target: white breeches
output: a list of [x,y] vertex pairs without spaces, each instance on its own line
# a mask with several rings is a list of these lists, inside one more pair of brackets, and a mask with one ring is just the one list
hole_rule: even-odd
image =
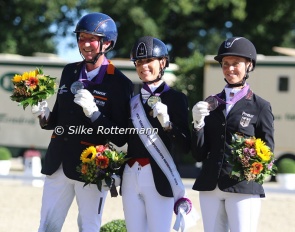
[[62,167],[60,167],[55,173],[45,178],[42,200],[41,215],[40,226],[38,232],[60,232],[62,228],[69,209],[75,196],[77,203],[79,212],[77,221],[78,221],[79,232],[96,232],[100,230],[102,214],[102,212],[107,194],[106,190],[101,192],[97,188],[97,186],[93,184],[83,187],[84,183],[67,178],[64,174]]
[[173,214],[174,198],[161,196],[156,189],[150,164],[146,165],[143,167],[137,162],[131,167],[126,165],[123,173],[122,192],[123,207],[127,229],[128,232],[171,232],[171,223]]
[[261,200],[259,195],[244,194],[236,193],[223,192],[217,186],[216,189],[212,191],[199,191],[199,197],[201,209],[204,228],[204,232],[256,232],[260,213],[261,205]]

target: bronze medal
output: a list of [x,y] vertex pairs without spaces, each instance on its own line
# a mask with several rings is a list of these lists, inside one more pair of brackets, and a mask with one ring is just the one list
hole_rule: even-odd
[[215,110],[218,106],[219,104],[218,100],[213,96],[208,96],[210,97],[207,97],[204,101],[208,102],[208,110],[211,111]]

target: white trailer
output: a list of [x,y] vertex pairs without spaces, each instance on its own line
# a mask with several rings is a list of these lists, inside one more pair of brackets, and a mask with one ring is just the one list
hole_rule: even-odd
[[[275,119],[274,123],[275,131],[274,135],[275,141],[275,150],[274,152],[276,157],[281,159],[285,157],[291,157],[295,160],[295,100],[294,102],[295,94],[295,57],[285,56],[268,56],[258,55],[256,67],[254,71],[249,74],[250,76],[247,82],[249,83],[252,90],[271,103],[273,112]],[[221,92],[226,83],[225,83],[221,68],[218,62],[214,60],[214,56],[210,55],[205,57],[204,76],[204,97]]]
[[[8,54],[0,54],[0,118],[0,146],[4,146],[10,148],[12,151],[14,156],[17,156],[20,149],[26,149],[32,147],[42,150],[46,149],[49,143],[52,131],[47,131],[40,128],[38,120],[31,114],[31,107],[27,107],[24,111],[22,106],[18,106],[18,103],[11,101],[10,97],[12,94],[13,85],[11,81],[12,77],[16,74],[21,74],[26,71],[30,71],[38,67],[43,68],[44,74],[56,77],[58,82],[63,68],[68,62],[54,55],[41,53],[36,56],[24,56]],[[111,62],[118,68],[128,77],[133,81],[135,88],[135,93],[139,92],[141,82],[136,73],[135,67],[131,61],[127,59],[116,59]],[[174,64],[170,64],[169,68],[166,71],[164,77],[165,81],[171,84],[175,78],[173,71],[178,67]],[[48,101],[50,109],[52,109],[56,97],[54,94]]]

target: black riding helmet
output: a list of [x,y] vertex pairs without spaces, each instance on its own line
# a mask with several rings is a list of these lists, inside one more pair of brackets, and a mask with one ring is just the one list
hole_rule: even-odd
[[160,80],[164,74],[164,72],[165,68],[169,66],[169,59],[168,50],[165,44],[160,40],[151,36],[145,36],[138,39],[133,46],[132,51],[131,49],[130,58],[132,62],[133,60],[135,67],[136,65],[136,61],[138,60],[152,58],[157,58],[160,60],[164,58],[166,61],[165,67],[160,69],[158,77],[154,80],[147,82],[147,84],[150,84],[156,82]]
[[98,53],[96,59],[91,63],[95,63],[99,57],[99,56],[108,52],[112,49],[114,48],[117,38],[118,34],[116,25],[112,18],[105,14],[101,13],[91,13],[86,15],[81,18],[76,26],[74,33],[76,33],[77,38],[77,42],[79,39],[79,35],[81,32],[95,35],[100,37],[101,38],[100,43],[100,50],[101,52],[103,42],[110,41],[111,43],[112,44],[108,47],[106,51]]
[[253,71],[255,67],[256,63],[257,55],[255,47],[252,42],[247,39],[243,37],[233,37],[226,40],[219,46],[218,54],[213,58],[221,64],[222,62],[223,57],[228,56],[234,56],[243,57],[247,59],[251,62],[252,62],[252,68],[251,70],[247,69],[245,77],[244,77],[242,82],[234,84],[229,84],[225,78],[225,80],[231,88],[232,87],[237,87],[242,86],[246,83],[245,82],[249,77],[249,72]]
[[243,37],[233,37],[226,40],[220,45],[217,56],[213,58],[220,63],[222,62],[222,58],[225,56],[236,56],[243,57],[248,59],[252,62],[253,66],[253,70],[254,70],[256,63],[256,59],[257,55],[255,47],[252,42],[247,39]]
[[151,58],[157,58],[161,59],[162,58],[166,58],[166,64],[165,68],[169,66],[169,59],[168,50],[165,44],[160,40],[151,36],[146,36],[139,38],[134,45],[131,51],[130,58],[133,62],[137,60]]

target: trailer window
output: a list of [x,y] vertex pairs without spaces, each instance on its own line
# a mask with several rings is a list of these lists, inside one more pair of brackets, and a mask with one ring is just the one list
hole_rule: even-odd
[[283,76],[279,77],[279,91],[282,92],[287,92],[289,88],[289,77],[287,76]]

